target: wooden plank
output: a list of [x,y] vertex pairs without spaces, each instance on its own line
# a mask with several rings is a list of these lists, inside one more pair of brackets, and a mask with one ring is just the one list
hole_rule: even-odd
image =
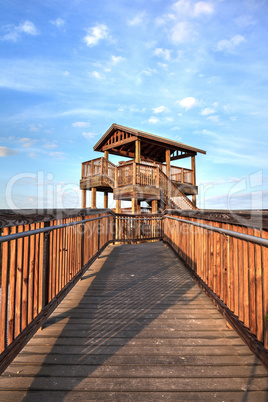
[[[29,248],[30,242],[29,237],[25,237],[23,240],[23,271],[22,292],[22,331],[27,326],[28,320],[28,300],[29,278]],[[25,224],[24,228],[25,232],[30,230],[30,226]]]
[[[14,337],[18,336],[21,331],[21,315],[22,307],[21,309],[22,303],[22,281],[23,259],[23,240],[22,238],[17,240],[17,251],[16,272],[16,292],[15,313],[15,330]],[[19,233],[23,232],[24,228],[21,224],[16,231]]]
[[[256,282],[256,325],[257,323],[256,333],[257,339],[263,343],[264,339],[264,327],[265,323],[263,307],[263,268],[262,253],[261,246],[255,244],[254,247],[255,262]],[[261,232],[255,229],[253,234],[258,237],[261,237]]]
[[[256,281],[255,260],[255,253],[254,244],[249,242],[248,244],[249,254],[249,276],[250,298],[250,327],[249,327],[251,331],[255,336],[257,331],[256,312]],[[249,228],[248,230],[248,234],[250,235],[254,235],[254,230]]]

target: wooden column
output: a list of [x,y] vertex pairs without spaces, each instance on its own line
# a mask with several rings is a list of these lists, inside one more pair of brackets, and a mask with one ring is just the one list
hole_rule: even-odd
[[91,188],[91,208],[96,208],[96,188]]
[[[195,156],[192,156],[191,159],[192,178],[192,183],[195,187],[196,183],[196,171]],[[196,195],[193,195],[192,197],[192,201],[195,206],[196,206]]]
[[168,148],[166,151],[166,159],[167,171],[166,175],[170,178],[170,151]]
[[86,190],[84,190],[86,189],[82,190],[82,203],[81,207],[84,208],[86,208]]
[[116,200],[116,213],[121,213],[121,200]]
[[104,208],[107,209],[108,207],[108,192],[104,192]]
[[138,212],[138,200],[136,198],[132,198],[132,212],[133,214],[137,214]]
[[158,210],[158,202],[157,200],[153,200],[152,203],[152,211],[151,209],[152,214],[157,214]]
[[108,150],[105,150],[104,153],[104,158],[108,160],[109,158],[109,154]]
[[141,157],[141,144],[139,139],[135,140],[135,161],[136,163],[140,163]]

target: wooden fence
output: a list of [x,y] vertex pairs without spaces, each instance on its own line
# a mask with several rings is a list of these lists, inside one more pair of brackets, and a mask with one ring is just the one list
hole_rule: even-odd
[[107,245],[114,240],[114,217],[110,211],[107,213],[94,213],[90,215],[80,216],[3,228],[0,238],[1,248],[1,294],[0,327],[0,373],[4,369],[24,345],[42,324],[83,274],[90,264]]
[[247,227],[241,225],[210,221],[189,217],[176,217],[166,215],[163,224],[164,241],[170,244],[180,257],[185,261],[197,278],[201,280],[217,299],[220,304],[227,307],[232,314],[230,314],[231,325],[236,327],[236,321],[239,325],[235,328],[243,332],[243,325],[268,349],[268,322],[266,317],[268,310],[268,231]]

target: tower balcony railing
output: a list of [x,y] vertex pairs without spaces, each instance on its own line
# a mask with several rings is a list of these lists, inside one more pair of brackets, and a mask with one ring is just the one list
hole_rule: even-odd
[[[82,163],[82,179],[103,174],[107,176],[114,181],[116,173],[116,165],[105,158],[102,157]],[[167,165],[160,163],[155,163],[143,161],[135,166],[139,166],[136,172],[136,184],[143,185],[156,186],[157,167],[167,176]],[[170,166],[170,180],[176,184],[187,184],[194,185],[193,170],[175,166]],[[133,184],[133,164],[136,163],[132,160],[125,162],[119,162],[118,171],[118,186]]]

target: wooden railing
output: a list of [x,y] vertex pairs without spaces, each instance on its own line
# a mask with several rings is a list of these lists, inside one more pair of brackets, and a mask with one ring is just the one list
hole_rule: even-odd
[[159,187],[163,193],[167,198],[167,203],[170,201],[172,205],[171,204],[171,208],[177,208],[185,210],[190,209],[197,209],[195,205],[184,195],[164,173],[160,170],[159,171]]
[[173,211],[165,215],[131,215],[115,214],[108,210],[95,211],[85,210],[83,216],[79,213],[59,218],[31,219],[18,217],[14,223],[8,225],[9,219],[2,216],[2,232],[0,237],[1,253],[1,294],[0,327],[0,368],[2,372],[46,319],[88,268],[90,264],[110,242],[133,242],[163,240],[171,246],[180,258],[184,260],[193,276],[215,302],[218,308],[255,353],[268,365],[268,328],[265,316],[268,312],[268,231],[255,226],[247,227],[238,223],[225,223],[215,220],[208,220],[192,217],[190,213]]
[[[96,175],[104,174],[114,180],[115,170],[115,165],[104,157],[99,158],[82,163],[82,178],[90,177]],[[193,184],[193,179],[192,170],[175,166],[170,166],[170,179],[176,183],[180,183]],[[151,173],[155,171],[158,166],[162,172],[166,174],[167,172],[167,165],[159,163],[153,163],[144,161],[139,163],[140,171],[144,173],[140,176],[146,179],[145,182],[151,177]],[[122,177],[124,172],[127,172],[128,165],[133,165],[134,161],[133,160],[126,162],[120,162],[118,168],[121,176],[119,181],[123,181]],[[137,170],[137,174],[139,174],[139,170]],[[154,185],[153,183],[148,185]]]
[[268,231],[242,226],[238,224],[231,224],[186,217],[176,217],[175,211],[173,216],[165,216],[163,227],[164,239],[188,265],[196,278],[200,279],[205,290],[217,300],[218,306],[232,326],[239,332],[242,337],[254,350],[268,365],[268,352],[263,351],[259,345],[255,345],[255,341],[251,334],[255,335],[258,340],[268,349],[268,323],[267,319],[268,303]]
[[133,215],[117,214],[115,218],[116,232],[115,239],[121,242],[132,242],[139,241],[158,240],[162,240],[162,215],[157,214],[153,215],[152,214],[144,215]]
[[116,166],[111,162],[105,158],[102,157],[82,163],[82,179],[89,177],[91,177],[97,175],[105,175],[107,176],[114,181],[115,177],[115,170]]
[[4,227],[0,236],[1,256],[1,300],[0,323],[0,372],[4,369],[33,334],[38,329],[86,270],[89,264],[107,244],[114,240],[114,217],[108,209],[108,213],[102,213],[94,212],[90,214],[57,220],[44,221],[16,226]]

